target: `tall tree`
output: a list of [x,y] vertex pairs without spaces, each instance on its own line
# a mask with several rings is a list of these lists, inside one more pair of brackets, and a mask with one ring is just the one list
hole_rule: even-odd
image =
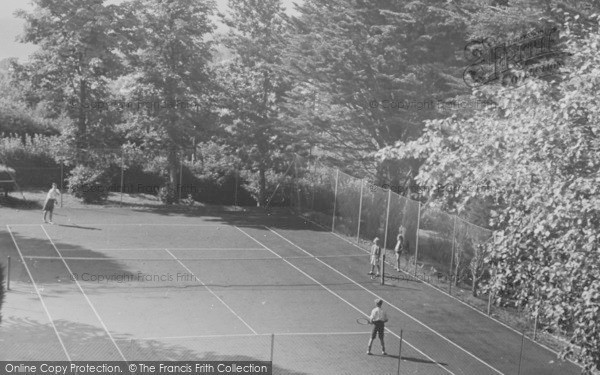
[[224,91],[223,114],[222,119],[225,131],[228,135],[228,141],[236,147],[239,154],[251,169],[258,172],[259,187],[257,201],[261,206],[266,202],[266,173],[274,164],[274,159],[279,152],[287,148],[292,151],[297,140],[293,136],[295,132],[293,128],[286,125],[284,120],[286,95],[290,87],[290,82],[281,68],[284,48],[288,32],[285,12],[280,0],[229,0],[229,14],[221,18],[231,31],[221,41],[233,54],[233,58],[222,63],[219,69],[219,78]]
[[292,39],[288,58],[294,78],[303,86],[298,91],[297,101],[306,105],[296,105],[305,113],[299,113],[297,117],[314,125],[314,133],[321,135],[321,145],[345,164],[357,160],[368,165],[372,172],[375,166],[374,152],[399,140],[415,138],[421,133],[423,120],[438,117],[438,103],[466,90],[460,79],[459,63],[456,52],[461,50],[465,41],[462,21],[453,16],[440,2],[425,0],[407,2],[364,0],[336,0],[332,1],[308,0],[298,7],[300,14],[295,20],[296,36]]
[[122,6],[104,4],[105,0],[32,0],[35,7],[32,12],[18,11],[17,15],[25,19],[25,29],[20,41],[39,45],[39,51],[33,54],[30,62],[23,65],[15,64],[18,79],[29,81],[32,85],[28,97],[32,106],[41,102],[46,103],[46,109],[51,115],[58,116],[64,112],[74,125],[73,132],[65,132],[70,135],[76,149],[83,150],[90,146],[103,147],[104,135],[109,125],[106,120],[107,111],[97,110],[97,104],[108,101],[108,82],[122,72],[121,56],[118,52],[131,48],[127,35],[128,25],[133,22]]
[[198,126],[208,119],[206,114],[210,112],[207,96],[211,89],[208,66],[211,59],[211,43],[207,38],[214,28],[211,18],[214,12],[214,2],[207,0],[135,0],[128,5],[138,21],[135,34],[136,49],[127,54],[128,65],[131,72],[121,87],[122,100],[133,103],[134,107],[142,107],[130,112],[124,127],[127,139],[145,147],[147,152],[166,151],[170,183],[176,185],[180,158],[180,149],[192,147],[191,138],[196,135]]

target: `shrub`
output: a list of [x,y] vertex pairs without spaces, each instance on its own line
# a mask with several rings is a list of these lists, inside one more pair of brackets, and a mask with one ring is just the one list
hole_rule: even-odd
[[17,181],[21,187],[47,187],[53,182],[59,183],[61,176],[61,169],[55,158],[63,145],[58,137],[40,136],[27,136],[9,136],[0,138],[0,155],[1,159],[5,160],[8,166],[14,168],[16,172]]
[[160,200],[163,204],[171,205],[172,204],[176,201],[176,192],[173,186],[170,182],[168,182],[159,189],[158,196]]
[[[127,167],[124,172],[123,177],[124,193],[139,194],[143,193],[157,195],[159,191],[158,187],[164,185],[165,179],[157,172],[146,170],[142,165],[132,165],[134,166]],[[120,191],[121,179],[121,171],[119,166],[119,169],[113,176],[111,185],[116,186],[118,191]]]
[[67,180],[68,181],[69,191],[72,195],[83,200],[84,203],[100,203],[106,200],[110,191],[115,191],[118,187],[110,185],[110,172],[87,166],[79,165],[72,170]]
[[[256,203],[251,194],[246,188],[246,180],[238,167],[241,163],[237,157],[231,155],[231,151],[225,146],[218,145],[214,143],[205,143],[198,146],[202,151],[202,157],[193,164],[189,164],[187,168],[184,168],[183,183],[184,188],[187,188],[187,193],[191,193],[195,200],[201,201],[207,203],[232,205],[236,202],[236,187],[237,189],[237,205],[255,205]],[[182,191],[182,196],[187,196],[186,191]]]

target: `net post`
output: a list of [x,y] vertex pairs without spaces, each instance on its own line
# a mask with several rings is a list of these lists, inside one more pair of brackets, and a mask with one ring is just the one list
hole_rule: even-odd
[[525,331],[522,331],[522,340],[520,354],[519,361],[518,374],[516,375],[520,375],[521,373],[522,359],[524,346],[525,338]]
[[384,280],[385,270],[385,248],[383,248],[382,251],[380,261],[380,266],[381,270],[380,275],[380,284],[383,285],[385,284]]
[[456,231],[456,215],[452,215],[454,216],[453,225],[452,246],[451,256],[450,263],[450,271],[449,290],[449,294],[451,294],[452,288],[452,284],[454,279],[453,274],[454,276],[454,270],[453,272],[454,263],[455,249],[456,237],[455,239]]
[[419,241],[420,220],[421,212],[421,204],[422,203],[418,202],[418,211],[417,226],[416,233],[415,248],[414,269],[414,276],[417,277],[417,263],[418,259]]
[[10,283],[11,265],[11,258],[9,255],[7,258],[7,266],[6,285],[6,289],[9,290],[10,290]]
[[124,153],[122,150],[121,155],[121,172],[120,191],[120,201],[119,206],[122,206],[123,199],[124,181],[124,167],[125,169],[124,162]]
[[401,328],[400,336],[399,347],[398,360],[397,375],[400,375],[401,359],[402,348],[403,336],[403,331]]
[[271,336],[271,340],[270,357],[271,364],[273,367],[274,353],[274,333],[272,333]]
[[339,176],[339,169],[336,168],[335,186],[334,195],[333,217],[332,220],[332,232],[336,231],[335,230],[335,221],[337,197],[338,186]]
[[359,243],[360,239],[360,231],[361,223],[362,209],[363,195],[364,183],[364,179],[362,179],[361,182],[361,186],[359,204],[358,222],[357,231],[357,235],[356,242]]

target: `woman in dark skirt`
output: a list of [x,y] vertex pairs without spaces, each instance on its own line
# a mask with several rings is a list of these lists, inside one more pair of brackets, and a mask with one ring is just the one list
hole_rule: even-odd
[[58,188],[56,183],[52,183],[52,188],[48,191],[46,199],[44,203],[43,212],[43,219],[45,223],[48,223],[46,217],[49,212],[49,223],[53,224],[52,220],[53,216],[53,210],[58,198],[60,198],[61,194]]

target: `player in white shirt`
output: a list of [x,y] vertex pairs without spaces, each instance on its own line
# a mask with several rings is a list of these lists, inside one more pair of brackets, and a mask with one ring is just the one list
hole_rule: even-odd
[[[381,248],[379,245],[379,239],[380,238],[376,237],[373,242],[371,249],[370,263],[371,267],[370,272],[367,274],[377,277],[381,276],[380,275],[380,264]],[[374,270],[376,266],[377,268],[377,273],[378,274],[374,275]]]
[[45,223],[48,223],[47,219],[47,215],[49,212],[49,223],[52,224],[53,212],[54,207],[57,201],[61,196],[61,192],[57,187],[57,183],[52,183],[52,188],[48,191],[47,196],[44,203],[43,212],[43,219]]
[[378,335],[381,343],[382,349],[382,354],[387,355],[385,349],[384,338],[385,324],[388,320],[387,314],[381,307],[384,301],[380,299],[375,300],[376,307],[373,309],[369,318],[370,323],[374,325],[368,345],[367,355],[372,355],[371,350],[372,344],[376,336]]

